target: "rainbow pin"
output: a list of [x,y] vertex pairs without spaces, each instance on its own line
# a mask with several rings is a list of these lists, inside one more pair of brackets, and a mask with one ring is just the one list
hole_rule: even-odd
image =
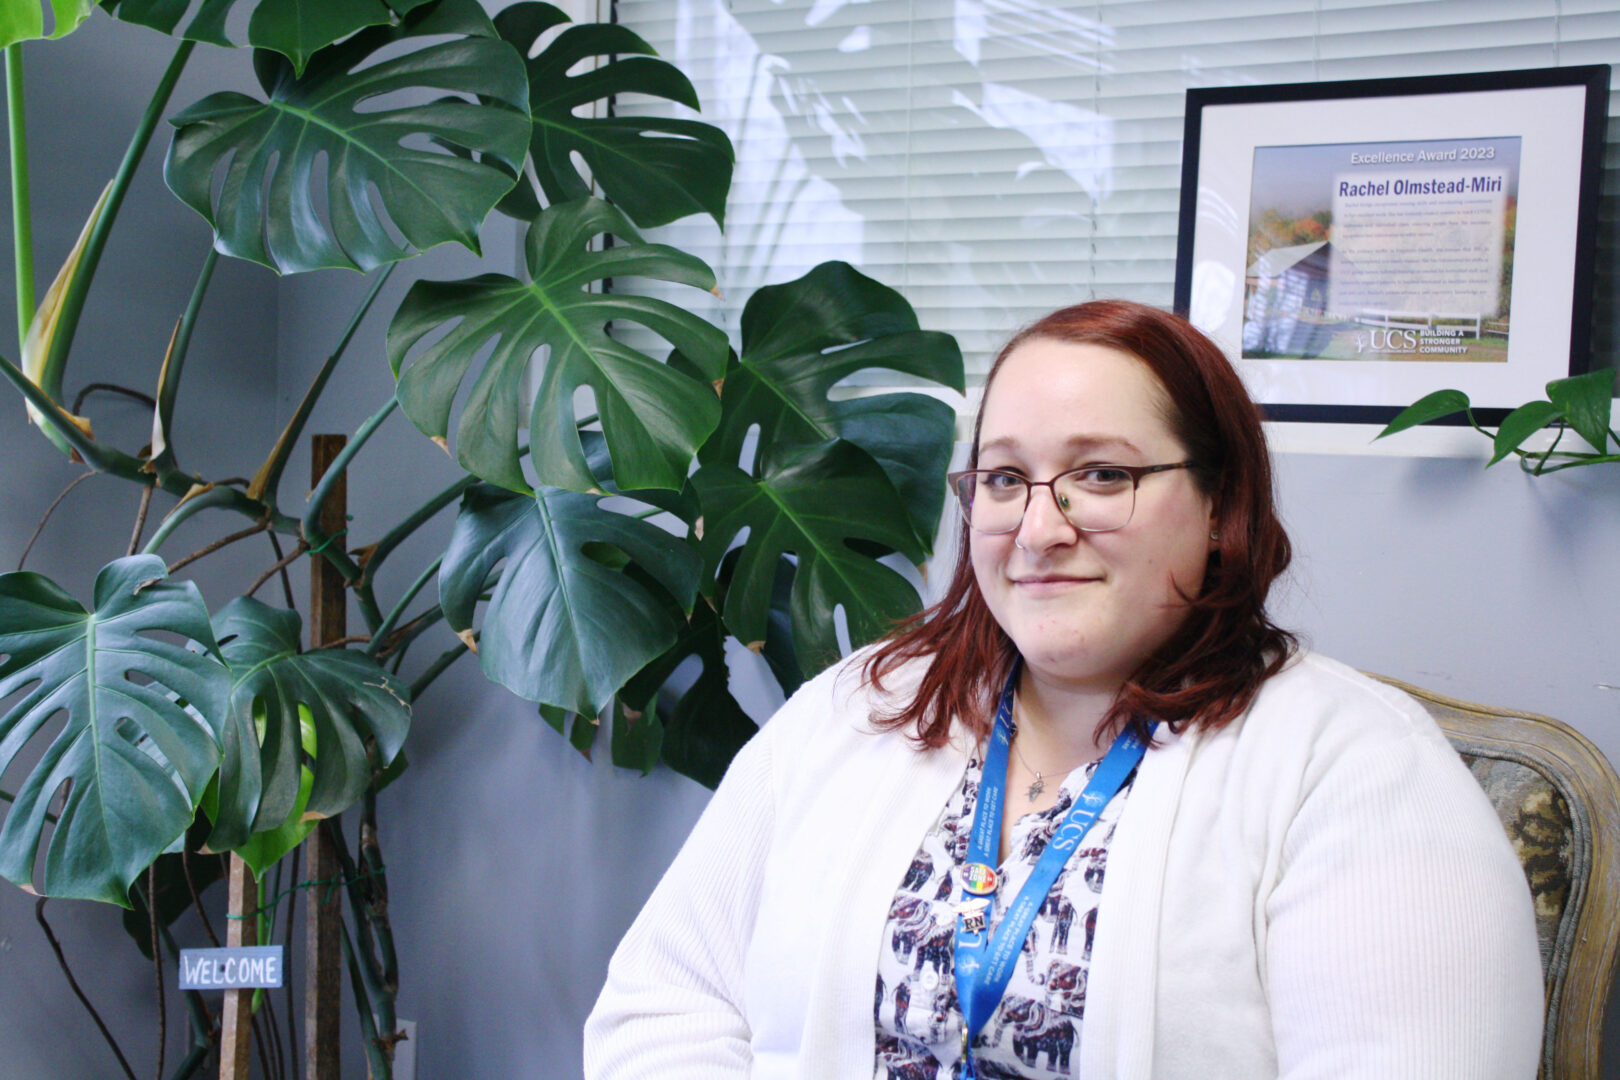
[[997,870],[985,863],[967,863],[963,869],[963,887],[966,893],[981,896],[993,894],[996,890],[999,880]]

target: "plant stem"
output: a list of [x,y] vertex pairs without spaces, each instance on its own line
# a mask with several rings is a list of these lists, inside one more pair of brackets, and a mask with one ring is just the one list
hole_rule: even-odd
[[375,544],[366,562],[364,576],[367,582],[375,580],[376,571],[386,557],[418,528],[429,520],[445,507],[457,499],[477,481],[477,477],[469,475],[463,477],[439,492],[416,510]]
[[1537,475],[1554,472],[1569,468],[1589,465],[1620,462],[1620,454],[1606,455],[1583,456],[1576,460],[1570,460],[1555,464],[1538,466],[1535,471]]
[[[334,835],[334,850],[338,859],[342,881],[355,919],[357,943],[355,947],[355,955],[364,978],[368,996],[384,993],[379,965],[375,957],[376,945],[373,935],[373,924],[370,899],[367,893],[368,882],[362,879],[340,827],[332,828]],[[375,1019],[375,1005],[370,1009]]]
[[[303,1076],[300,1064],[296,1022],[296,1010],[293,992],[294,982],[290,958],[293,954],[293,928],[296,922],[296,905],[299,890],[294,889],[288,898],[287,917],[284,925],[283,954],[287,961],[284,965],[284,989],[287,1012],[288,1044],[293,1078]],[[303,844],[294,847],[291,858],[290,877],[295,882],[299,881],[300,857]]]
[[271,531],[268,535],[280,567],[279,575],[282,583],[287,610],[297,611],[297,605],[293,594],[289,576],[280,543],[275,533]]
[[[383,1028],[392,1035],[396,1033],[394,1006],[399,987],[398,964],[389,914],[386,865],[381,854],[376,810],[377,792],[374,782],[366,791],[363,802],[360,839],[361,864],[366,868],[366,887],[371,896],[368,914],[375,923],[377,950],[381,963],[382,982],[387,994],[380,1013]],[[394,1056],[390,1045],[389,1057]]]
[[[0,355],[0,375],[15,386],[25,399],[40,411],[45,422],[72,447],[93,470],[107,473],[144,485],[152,484],[152,477],[146,470],[147,463],[90,438],[67,418],[61,406],[9,360]],[[183,499],[176,511],[199,498],[209,497],[208,505],[224,506],[255,520],[269,517],[272,528],[295,535],[298,527],[296,520],[275,511],[261,502],[222,484],[210,486],[199,479],[171,470],[167,475],[159,474],[158,487]],[[167,532],[160,526],[159,534],[142,549],[150,553]],[[359,570],[343,555],[352,577],[358,577]],[[191,496],[198,487],[209,487],[203,495]],[[186,516],[203,507],[197,506],[186,511]]]
[[[326,537],[317,543],[311,543],[300,534],[300,543],[307,550],[326,559],[351,586],[358,588],[362,574],[360,567],[337,540],[342,533]],[[366,614],[368,626],[375,626],[381,619],[375,600],[366,596],[360,596],[362,612]]]
[[360,967],[357,961],[346,923],[342,923],[342,948],[350,970],[350,978],[354,993],[363,1042],[370,1072],[370,1080],[392,1080],[391,1062],[387,1059],[378,1043],[377,1031],[369,1000],[369,996]]
[[70,410],[73,414],[80,414],[84,400],[93,392],[109,392],[135,400],[150,408],[155,407],[156,401],[151,396],[137,390],[112,383],[94,382],[84,386],[76,396]]
[[419,614],[393,635],[397,639],[378,652],[377,657],[380,661],[401,650],[426,630],[444,618],[443,608],[436,604]]
[[1536,476],[1544,472],[1549,459],[1561,441],[1563,436],[1568,429],[1566,426],[1560,425],[1554,439],[1547,449],[1540,455],[1532,471]]
[[90,467],[98,471],[113,472],[132,477],[142,464],[138,460],[97,442],[66,417],[64,411],[53,396],[45,391],[11,361],[0,355],[0,374],[13,384],[24,397],[39,410],[44,425],[48,427],[47,436],[55,434]]
[[187,845],[181,844],[182,868],[183,874],[193,903],[205,932],[212,946],[216,948],[220,947],[220,942],[212,926],[201,900],[189,867],[189,853]]
[[355,922],[357,940],[351,942],[345,923],[344,950],[350,966],[358,1003],[362,981],[367,1001],[362,1027],[370,1020],[367,1049],[368,1059],[374,1063],[381,1058],[389,1072],[373,1072],[373,1078],[391,1075],[394,1048],[398,1040],[393,1010],[398,987],[397,965],[388,913],[386,870],[376,839],[376,791],[368,787],[363,811],[360,851],[365,873],[359,873],[339,828],[332,828],[333,846],[338,859]]
[[135,554],[139,547],[141,538],[146,522],[154,488],[151,484],[143,488],[135,522],[132,529],[131,537],[126,550],[126,557]]
[[177,527],[191,516],[205,509],[230,504],[240,494],[229,488],[215,487],[184,499],[169,512],[151,538],[142,549],[143,554],[154,554],[160,546]]
[[442,555],[432,562],[420,575],[391,610],[374,635],[366,651],[369,655],[376,656],[388,634],[392,631],[409,604],[426,584],[438,573],[443,561]]
[[470,649],[463,643],[444,652],[410,685],[409,696],[413,704],[433,681],[458,658]]
[[398,406],[397,398],[391,398],[360,426],[327,468],[308,500],[303,518],[303,534],[315,547],[325,538],[319,526],[321,513],[336,484],[352,459],[381,425]]
[[191,1049],[170,1075],[168,1080],[185,1080],[196,1075],[204,1063],[213,1046],[211,1020],[207,1020],[207,1013],[198,991],[186,991],[184,995],[188,1006],[188,1017],[191,1034]]
[[383,619],[372,585],[372,579],[340,548],[333,552],[328,545],[332,539],[321,528],[319,522],[322,508],[353,457],[397,407],[397,399],[391,399],[362,424],[326,469],[309,500],[301,526],[303,537],[310,547],[328,557],[353,587],[362,615],[373,634]]
[[100,258],[125,195],[177,82],[196,44],[187,40],[180,43],[150,100],[133,135],[110,187],[105,206],[91,230],[81,260],[65,291],[55,333],[42,369],[40,385],[53,398],[60,398],[62,372]]
[[[205,1033],[200,1036],[193,1020],[192,1048],[170,1075],[169,1080],[187,1080],[195,1075],[203,1065],[212,1047],[211,1038]],[[195,991],[187,991],[188,1002]]]
[[1464,409],[1468,423],[1479,433],[1494,441],[1494,434],[1481,425],[1477,420],[1471,409]]
[[[160,468],[171,466],[176,457],[171,439],[172,421],[178,389],[190,342],[202,303],[219,257],[218,250],[210,245],[186,308],[177,327],[161,369],[157,396],[153,454],[154,460],[162,462]],[[161,446],[155,443],[161,439]]]
[[341,648],[350,644],[363,643],[369,644],[371,640],[370,635],[349,635],[321,643],[317,649],[328,649]]
[[95,1022],[129,1080],[137,1080],[117,1042],[73,975],[61,946],[44,915],[44,908],[48,898],[40,897],[36,904],[36,918],[42,928],[73,991]]
[[285,1061],[281,1038],[281,1031],[272,995],[266,990],[261,992],[261,1001],[265,1015],[268,1020],[269,1033],[268,1040],[272,1052],[275,1076],[280,1080],[286,1076]]
[[279,572],[284,572],[286,567],[301,556],[307,549],[307,545],[300,539],[292,552],[280,559],[273,565],[259,576],[242,595],[251,596],[272,576]]
[[368,627],[379,625],[383,617],[370,585],[363,581],[357,583],[355,587],[356,598],[362,617],[367,623]]
[[164,969],[160,944],[159,921],[156,909],[156,862],[148,867],[144,902],[148,912],[151,945],[155,971],[159,1018],[157,1062],[154,1075],[156,1080],[162,1080],[165,1061],[167,1023],[166,996],[164,982]]
[[[195,1074],[213,1045],[214,1024],[199,991],[184,991],[192,1040],[192,1049],[171,1074],[169,1080],[183,1080]],[[169,928],[160,925],[162,939],[170,954],[178,963],[180,950]]]
[[84,472],[68,483],[62,491],[53,501],[47,509],[30,537],[21,554],[17,566],[17,570],[21,571],[31,550],[51,516],[65,498],[78,484],[91,477],[99,474],[93,470]]
[[14,239],[14,265],[19,351],[20,356],[35,310],[30,190],[27,157],[27,140],[24,73],[22,46],[20,42],[6,46],[6,67],[12,200],[12,219]]
[[248,489],[249,496],[262,499],[274,506],[281,475],[288,459],[336,366],[341,359],[365,315],[397,264],[391,263],[378,274],[366,296],[353,315],[334,350],[323,363],[269,456],[256,474]]
[[[272,995],[263,989],[256,991],[254,998],[254,1009],[261,1010],[268,1029],[267,1039],[271,1057],[263,1063],[265,1077],[281,1078],[284,1074],[279,1025],[274,1009]],[[255,918],[257,926],[256,943],[265,943],[274,940],[274,934],[277,908],[276,901],[272,900],[268,911],[261,907]],[[282,882],[285,863],[279,860],[275,865],[271,895],[276,899],[282,896]]]
[[179,569],[230,544],[265,531],[268,527],[267,522],[260,522],[215,541],[169,565],[168,569],[171,575]]
[[259,1016],[255,1013],[250,1016],[249,1023],[251,1035],[257,1050],[261,1063],[267,1066],[270,1059],[264,1036],[263,1026],[260,1022]]

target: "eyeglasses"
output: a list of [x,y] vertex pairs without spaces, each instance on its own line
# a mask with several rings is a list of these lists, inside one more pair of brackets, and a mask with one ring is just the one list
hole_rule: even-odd
[[1002,535],[1018,530],[1027,508],[1032,487],[1048,487],[1060,511],[1075,528],[1084,532],[1116,531],[1129,523],[1134,512],[1137,485],[1147,475],[1192,467],[1191,460],[1178,463],[1144,466],[1106,464],[1090,465],[1065,472],[1048,481],[1034,481],[1017,474],[999,470],[972,470],[950,473],[947,477],[966,523],[977,532]]

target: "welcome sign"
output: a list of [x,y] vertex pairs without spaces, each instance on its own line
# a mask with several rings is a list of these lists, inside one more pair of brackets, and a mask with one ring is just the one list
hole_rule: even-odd
[[283,984],[283,946],[257,946],[251,947],[193,949],[181,949],[179,990],[206,990],[280,988]]

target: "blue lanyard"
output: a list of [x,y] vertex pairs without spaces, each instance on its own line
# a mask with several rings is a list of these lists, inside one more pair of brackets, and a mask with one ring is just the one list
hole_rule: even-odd
[[[976,1074],[971,1057],[971,1044],[995,1011],[1003,995],[1035,917],[1060,872],[1097,817],[1145,754],[1147,744],[1129,728],[1118,736],[1055,833],[993,934],[987,930],[987,912],[999,881],[997,870],[1014,696],[1021,663],[1015,662],[1002,691],[987,751],[963,874],[962,901],[955,934],[955,980],[964,1023],[963,1040],[964,1080],[973,1080]],[[965,907],[977,899],[984,909],[970,912]]]

